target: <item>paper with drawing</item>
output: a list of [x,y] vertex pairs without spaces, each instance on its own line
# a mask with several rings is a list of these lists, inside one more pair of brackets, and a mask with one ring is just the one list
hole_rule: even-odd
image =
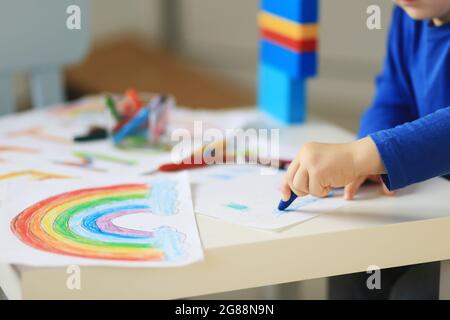
[[202,248],[193,211],[188,179],[186,173],[152,178],[114,178],[98,180],[76,180],[70,179],[35,181],[23,181],[11,180],[2,194],[3,198],[0,219],[0,262],[34,266],[99,265],[130,267],[143,266],[147,267],[178,266],[195,262],[203,258]]
[[331,193],[327,198],[319,198],[308,196],[299,198],[285,211],[278,211],[277,207],[280,200],[280,193],[279,189],[284,172],[257,166],[222,165],[191,172],[191,179],[193,183],[194,204],[195,212],[246,226],[270,230],[280,229],[311,219],[321,213],[336,209],[346,204],[342,197],[336,195],[336,191]]

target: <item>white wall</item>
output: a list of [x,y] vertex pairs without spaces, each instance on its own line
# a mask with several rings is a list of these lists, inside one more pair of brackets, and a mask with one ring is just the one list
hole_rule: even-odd
[[136,33],[148,38],[158,39],[160,34],[160,0],[91,0],[91,33],[94,43],[104,41],[118,35],[130,33]]
[[[311,81],[309,87],[310,106],[313,111],[349,128],[356,129],[360,111],[369,104],[373,91],[373,78],[379,69],[384,52],[385,37],[390,17],[391,1],[381,0],[321,0],[320,27],[320,73],[318,78]],[[177,0],[180,6],[179,30],[180,29],[179,53],[189,58],[201,68],[210,70],[250,88],[255,88],[257,59],[258,55],[258,31],[256,19],[260,0]],[[161,3],[167,0],[91,0],[91,35],[94,45],[122,34],[136,33],[152,41],[158,41],[161,37],[161,27],[164,17],[161,12]],[[371,4],[379,4],[382,10],[382,30],[370,31],[366,28],[366,8]],[[18,77],[18,100],[23,101],[27,90],[23,77]]]
[[[361,110],[369,104],[373,91],[373,79],[380,67],[384,52],[386,32],[388,28],[392,5],[390,1],[370,0],[322,0],[320,18],[320,76],[312,81],[310,87],[310,99],[313,110],[346,126],[355,129]],[[259,4],[259,0],[181,0],[182,14],[181,25],[182,53],[192,59],[201,66],[220,73],[249,87],[254,87],[257,61],[258,33],[256,18]],[[378,4],[382,10],[382,30],[369,31],[366,26],[366,8],[372,4]]]
[[[356,131],[361,111],[370,104],[374,90],[373,79],[380,70],[385,53],[386,34],[388,30],[392,7],[392,3],[388,1],[362,0],[323,0],[321,8],[320,72],[319,77],[310,82],[310,104],[312,109],[323,116]],[[382,8],[382,30],[368,30],[366,26],[367,15],[366,10],[368,6],[375,3]]]
[[182,17],[181,24],[181,40],[183,53],[205,67],[214,70],[246,85],[253,87],[255,82],[257,51],[258,31],[256,22],[259,0],[181,0]]
[[[369,104],[373,93],[373,79],[380,67],[384,52],[386,32],[388,28],[392,5],[391,1],[381,0],[321,0],[320,27],[320,76],[310,82],[310,106],[313,111],[349,128],[356,129],[360,112]],[[180,6],[180,32],[179,53],[189,58],[200,67],[210,70],[250,88],[255,88],[257,59],[258,55],[258,31],[256,19],[260,0],[177,0]],[[93,39],[98,42],[118,34],[130,32],[139,33],[149,39],[158,39],[161,34],[160,0],[92,0],[92,27]],[[382,10],[382,30],[369,31],[366,26],[366,8],[372,4],[378,4]]]
[[[91,44],[96,45],[103,41],[107,41],[119,35],[133,33],[141,35],[145,39],[159,40],[160,34],[160,0],[90,0],[90,9],[89,16]],[[26,73],[19,73],[15,75],[14,82],[16,101],[20,109],[24,108],[30,105],[30,97],[29,78]]]

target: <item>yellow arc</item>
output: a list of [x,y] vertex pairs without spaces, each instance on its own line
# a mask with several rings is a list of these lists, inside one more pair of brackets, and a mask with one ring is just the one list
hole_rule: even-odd
[[296,40],[317,39],[318,37],[318,24],[299,24],[291,21],[271,14],[266,12],[260,12],[258,16],[259,26],[264,29],[270,31],[277,33]]

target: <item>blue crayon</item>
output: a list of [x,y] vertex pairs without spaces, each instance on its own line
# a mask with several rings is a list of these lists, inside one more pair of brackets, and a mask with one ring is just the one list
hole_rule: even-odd
[[137,114],[137,115],[121,128],[118,132],[113,135],[113,139],[116,144],[121,142],[124,139],[131,133],[136,129],[138,128],[147,121],[148,121],[148,118],[150,110],[148,107],[143,107]]
[[113,139],[116,144],[120,143],[124,139],[129,135],[148,121],[151,110],[160,103],[162,97],[156,97],[151,100],[149,104],[141,108],[136,115],[117,132],[113,135]]
[[283,211],[287,209],[294,201],[297,197],[297,195],[293,192],[291,190],[291,195],[289,199],[286,201],[281,200],[278,206],[278,210]]

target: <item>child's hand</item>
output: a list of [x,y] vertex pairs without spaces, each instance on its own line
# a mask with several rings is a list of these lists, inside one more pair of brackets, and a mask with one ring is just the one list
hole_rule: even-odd
[[378,175],[384,173],[385,169],[378,152],[376,146],[370,137],[368,137],[351,143],[339,144],[309,143],[305,144],[289,167],[281,189],[283,200],[287,200],[290,196],[291,190],[299,196],[304,196],[310,194],[314,196],[323,197],[327,195],[332,188],[343,187],[355,182],[360,178],[370,175]]
[[382,190],[383,194],[388,196],[392,196],[395,194],[394,192],[389,190],[383,182],[380,176],[381,175],[369,175],[371,176],[366,176],[360,177],[351,183],[345,186],[344,197],[347,200],[352,200],[362,184],[366,181],[371,181],[380,185]]

